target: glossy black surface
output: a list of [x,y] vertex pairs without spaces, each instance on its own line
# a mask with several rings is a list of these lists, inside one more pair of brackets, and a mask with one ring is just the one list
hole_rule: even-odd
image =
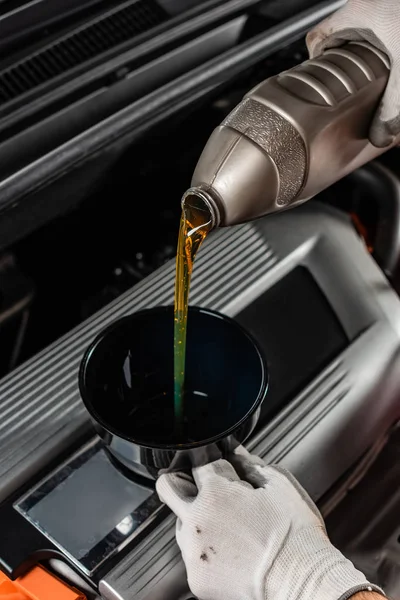
[[[251,433],[258,419],[259,409],[267,388],[267,375],[264,360],[256,343],[246,331],[233,320],[212,311],[193,307],[189,308],[183,429],[178,430],[174,419],[173,400],[173,307],[158,307],[139,312],[117,321],[96,338],[85,354],[80,368],[80,389],[83,400],[94,421],[96,429],[113,454],[128,466],[138,464],[151,468],[152,473],[179,463],[176,468],[181,468],[182,462],[179,458],[196,462],[207,460],[209,447],[215,445],[211,456],[216,456],[243,441]],[[198,450],[196,457],[189,453],[194,449]]]
[[[81,573],[91,576],[116,553],[142,533],[161,512],[162,504],[149,481],[126,476],[120,469],[116,468],[99,439],[94,438],[67,461],[32,488],[14,504],[15,510],[44,535],[47,540],[42,540],[42,548],[54,544],[58,549]],[[26,528],[26,539],[30,539],[29,530]]]

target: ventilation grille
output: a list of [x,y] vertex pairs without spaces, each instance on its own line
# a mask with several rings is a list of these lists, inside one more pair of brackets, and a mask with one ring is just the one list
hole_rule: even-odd
[[130,40],[164,22],[168,17],[166,13],[154,0],[137,0],[121,7],[72,33],[28,58],[0,72],[0,105],[11,101],[40,85],[45,83],[63,73],[88,61],[122,43]]

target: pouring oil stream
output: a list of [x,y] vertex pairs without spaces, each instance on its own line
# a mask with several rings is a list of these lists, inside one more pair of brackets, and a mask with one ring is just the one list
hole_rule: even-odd
[[182,202],[182,209],[178,239],[176,259],[174,316],[174,401],[175,421],[178,428],[182,425],[184,416],[184,393],[186,346],[188,311],[188,304],[191,278],[195,257],[202,243],[213,227],[214,221],[210,210],[202,198],[196,195],[187,195]]

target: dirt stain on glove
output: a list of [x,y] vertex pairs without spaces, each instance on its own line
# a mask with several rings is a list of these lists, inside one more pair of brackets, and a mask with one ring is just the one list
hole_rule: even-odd
[[201,530],[200,527],[196,526],[196,532],[197,534],[201,534]]
[[204,562],[207,562],[208,561],[208,557],[206,553],[204,552],[200,555],[200,559]]

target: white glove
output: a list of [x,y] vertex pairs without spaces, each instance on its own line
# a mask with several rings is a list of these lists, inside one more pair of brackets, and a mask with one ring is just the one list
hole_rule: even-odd
[[369,133],[370,140],[376,147],[384,147],[394,142],[400,141],[399,137],[400,131],[400,0],[348,0],[347,4],[314,28],[307,36],[307,45],[311,59],[319,56],[325,49],[339,46],[349,41],[365,41],[384,52],[389,58],[391,65],[391,72],[387,86]]
[[224,460],[219,460],[206,466],[193,469],[193,477],[181,473],[162,475],[157,482],[157,490],[161,499],[178,516],[176,536],[186,566],[189,586],[193,594],[202,600],[346,600],[359,591],[376,591],[383,595],[382,591],[368,583],[365,578],[329,541],[321,515],[307,494],[289,473],[278,467],[267,466],[259,459],[240,449],[240,453],[231,459],[235,466]]

